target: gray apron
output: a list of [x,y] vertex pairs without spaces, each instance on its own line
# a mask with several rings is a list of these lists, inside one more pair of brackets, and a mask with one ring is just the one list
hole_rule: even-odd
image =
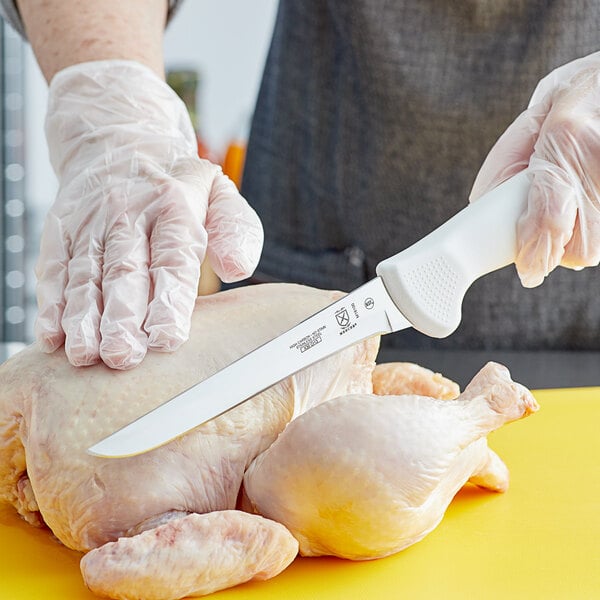
[[[572,0],[355,0],[351,1],[281,0],[273,37],[253,121],[242,190],[264,222],[266,237],[264,252],[255,278],[260,281],[290,281],[349,291],[374,276],[376,263],[412,244],[465,206],[475,175],[495,140],[524,108],[538,80],[555,67],[600,49],[600,1]],[[594,267],[578,273],[558,268],[539,289],[522,289],[513,266],[478,280],[467,293],[463,307],[463,322],[455,334],[442,341],[411,332],[385,337],[388,344],[410,348],[517,349],[600,349],[600,271]]]

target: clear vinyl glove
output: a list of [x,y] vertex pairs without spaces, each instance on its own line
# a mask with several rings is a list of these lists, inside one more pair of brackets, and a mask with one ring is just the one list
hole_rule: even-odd
[[511,176],[529,166],[532,177],[527,209],[520,219],[517,228],[518,250],[516,265],[522,284],[526,287],[536,287],[558,265],[575,269],[597,265],[600,260],[600,52],[569,63],[553,71],[537,85],[528,108],[509,127],[492,148],[476,178],[470,197],[472,202]]
[[63,344],[69,361],[78,367],[102,361],[112,368],[127,369],[139,364],[149,348],[161,351],[175,351],[188,337],[202,261],[206,255],[217,275],[226,283],[242,279],[253,273],[262,250],[263,232],[260,220],[219,167],[198,158],[196,137],[184,104],[165,82],[148,68],[136,62],[111,60],[77,64],[58,73],[50,83],[46,130],[50,157],[59,181],[58,195],[45,220],[37,269],[38,316],[34,332],[43,350],[51,352]]

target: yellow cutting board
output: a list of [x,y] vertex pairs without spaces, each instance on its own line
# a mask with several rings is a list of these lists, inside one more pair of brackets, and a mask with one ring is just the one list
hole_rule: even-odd
[[[511,472],[511,487],[506,494],[493,494],[468,485],[455,498],[438,528],[419,543],[389,558],[366,562],[352,562],[332,558],[298,559],[278,577],[266,582],[253,582],[211,595],[214,600],[293,600],[482,599],[486,600],[545,599],[600,600],[600,388],[535,391],[541,410],[526,420],[509,425],[489,437],[490,444],[506,462]],[[37,530],[22,522],[8,506],[0,505],[0,600],[91,600],[96,597],[84,587],[79,571],[79,555],[63,547],[46,531]]]

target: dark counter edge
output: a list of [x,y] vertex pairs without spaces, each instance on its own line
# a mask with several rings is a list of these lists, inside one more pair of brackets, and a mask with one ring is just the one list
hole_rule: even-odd
[[[600,352],[564,351],[541,351],[535,352],[513,351],[455,351],[405,350],[389,348],[381,348],[376,362],[413,362],[437,372],[456,381],[463,389],[482,366],[489,361],[498,362],[508,367],[514,380],[532,389],[600,386]],[[25,344],[15,343],[0,343],[0,363],[23,348]]]
[[434,351],[422,350],[416,351],[387,348],[381,348],[377,359],[377,363],[401,361],[413,362],[437,372],[457,382],[462,390],[477,372],[482,367],[490,360],[503,364],[510,369],[512,379],[531,389],[538,389],[600,386],[600,352],[564,351],[462,351]]

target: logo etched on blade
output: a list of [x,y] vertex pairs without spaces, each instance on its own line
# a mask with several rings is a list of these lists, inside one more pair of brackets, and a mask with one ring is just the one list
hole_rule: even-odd
[[343,328],[347,327],[350,323],[350,317],[348,312],[346,308],[342,308],[335,312],[335,317],[339,326]]

